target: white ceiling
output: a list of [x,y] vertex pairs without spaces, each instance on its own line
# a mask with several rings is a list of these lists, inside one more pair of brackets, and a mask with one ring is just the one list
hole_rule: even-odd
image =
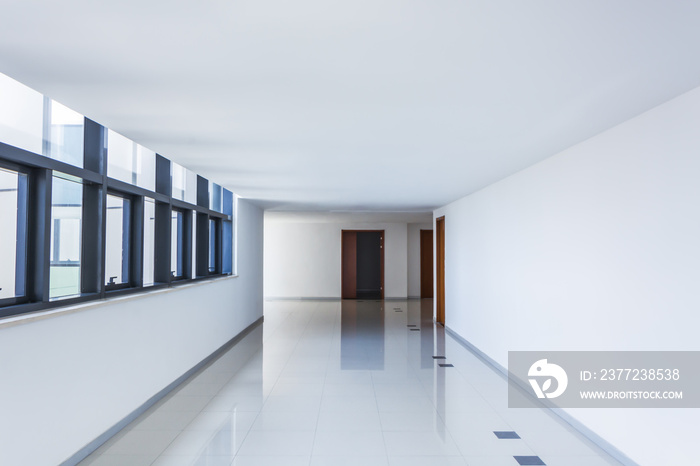
[[0,70],[105,125],[273,210],[425,211],[462,197],[700,85],[700,1],[594,0],[344,0],[177,0],[61,1],[3,0],[0,10]]
[[265,223],[350,223],[355,224],[364,223],[368,224],[377,223],[402,223],[431,224],[433,219],[432,212],[369,212],[365,211],[339,212],[334,211],[330,212],[309,211],[305,212],[289,211],[275,211],[269,210],[265,212]]

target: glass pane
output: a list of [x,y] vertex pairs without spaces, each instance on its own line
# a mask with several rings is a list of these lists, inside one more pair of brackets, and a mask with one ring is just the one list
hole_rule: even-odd
[[45,153],[48,157],[81,167],[83,166],[84,121],[84,117],[80,114],[66,107],[55,101],[50,101],[50,116],[48,124],[49,132],[45,147]]
[[197,214],[195,210],[192,213],[192,270],[191,277],[197,277],[196,267],[197,247],[197,230],[196,226],[197,222]]
[[108,130],[108,175],[109,177],[153,191],[155,190],[155,152],[149,150],[114,131]]
[[209,260],[208,269],[210,273],[216,272],[216,221],[210,218],[209,223]]
[[222,205],[222,187],[214,183],[209,182],[209,189],[210,209],[219,212],[223,212]]
[[176,199],[184,200],[186,187],[186,172],[185,168],[178,164],[171,162],[172,172],[172,197]]
[[232,235],[233,227],[232,222],[228,221],[224,221],[222,229],[223,229],[222,246],[222,273],[227,274],[231,274],[233,270],[232,258],[232,254],[233,240]]
[[185,201],[191,204],[197,204],[197,174],[189,170],[186,170],[186,184]]
[[0,169],[0,217],[1,221],[0,230],[0,299],[24,296],[25,292],[26,238],[26,175],[8,170]]
[[53,176],[51,220],[50,284],[49,297],[52,299],[80,295],[81,262],[82,184],[55,176]]
[[183,230],[184,222],[183,213],[179,211],[172,211],[171,250],[171,275],[174,277],[182,277],[184,273],[184,269],[183,265],[184,261],[183,246]]
[[[222,227],[221,255],[222,259],[222,268],[221,272],[225,274],[229,274],[233,273],[233,259],[232,255],[233,247],[233,225],[231,221],[228,220],[223,222]],[[234,212],[234,197],[231,191],[224,189],[223,192],[223,213],[231,217],[232,219]]]
[[173,162],[172,165],[172,194],[173,198],[185,201],[194,204],[196,203],[196,174],[178,164]]
[[144,207],[144,245],[143,268],[143,286],[152,286],[154,282],[155,245],[155,202],[151,199],[146,199]]
[[106,247],[105,270],[106,286],[121,284],[129,282],[129,259],[130,204],[129,200],[121,197],[107,194],[106,219]]
[[81,167],[83,166],[83,147],[84,119],[82,115],[69,109],[57,102],[0,73],[0,141],[4,143]]
[[0,141],[4,143],[36,153],[41,154],[43,149],[43,134],[44,98],[41,94],[1,73],[0,75]]

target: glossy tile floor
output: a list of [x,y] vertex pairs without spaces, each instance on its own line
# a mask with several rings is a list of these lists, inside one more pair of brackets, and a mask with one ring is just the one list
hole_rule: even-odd
[[[187,381],[82,462],[81,465],[145,465],[248,466],[259,465],[464,466],[516,466],[520,464],[591,466],[618,464],[554,417],[539,409],[507,409],[507,381],[433,324],[431,300],[400,301],[275,301],[266,303],[265,322],[210,365]],[[493,432],[515,432],[519,439],[499,439]]]

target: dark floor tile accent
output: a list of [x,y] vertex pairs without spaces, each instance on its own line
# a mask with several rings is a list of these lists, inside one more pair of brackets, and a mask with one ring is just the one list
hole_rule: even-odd
[[538,456],[513,456],[520,466],[546,465]]
[[416,328],[411,328],[408,330],[413,331],[420,331],[420,329]]
[[392,309],[400,311],[402,309],[400,308],[394,308]]
[[395,310],[395,312],[404,312],[402,310],[398,309],[399,310]]
[[516,432],[512,431],[494,431],[494,433],[498,439],[520,439],[520,437]]
[[433,356],[433,359],[446,359],[446,357],[444,356]]
[[442,367],[454,367],[453,364],[446,364],[440,363],[439,366]]
[[416,325],[414,324],[411,324],[407,325],[407,327],[416,327]]

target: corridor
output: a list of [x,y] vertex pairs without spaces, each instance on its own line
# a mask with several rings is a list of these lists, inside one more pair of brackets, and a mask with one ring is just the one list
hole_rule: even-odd
[[539,409],[507,409],[507,380],[432,322],[432,300],[376,301],[269,301],[265,303],[265,322],[158,403],[87,458],[80,465],[259,466],[350,466],[508,466],[544,464],[551,466],[594,466],[619,464],[553,416]]

